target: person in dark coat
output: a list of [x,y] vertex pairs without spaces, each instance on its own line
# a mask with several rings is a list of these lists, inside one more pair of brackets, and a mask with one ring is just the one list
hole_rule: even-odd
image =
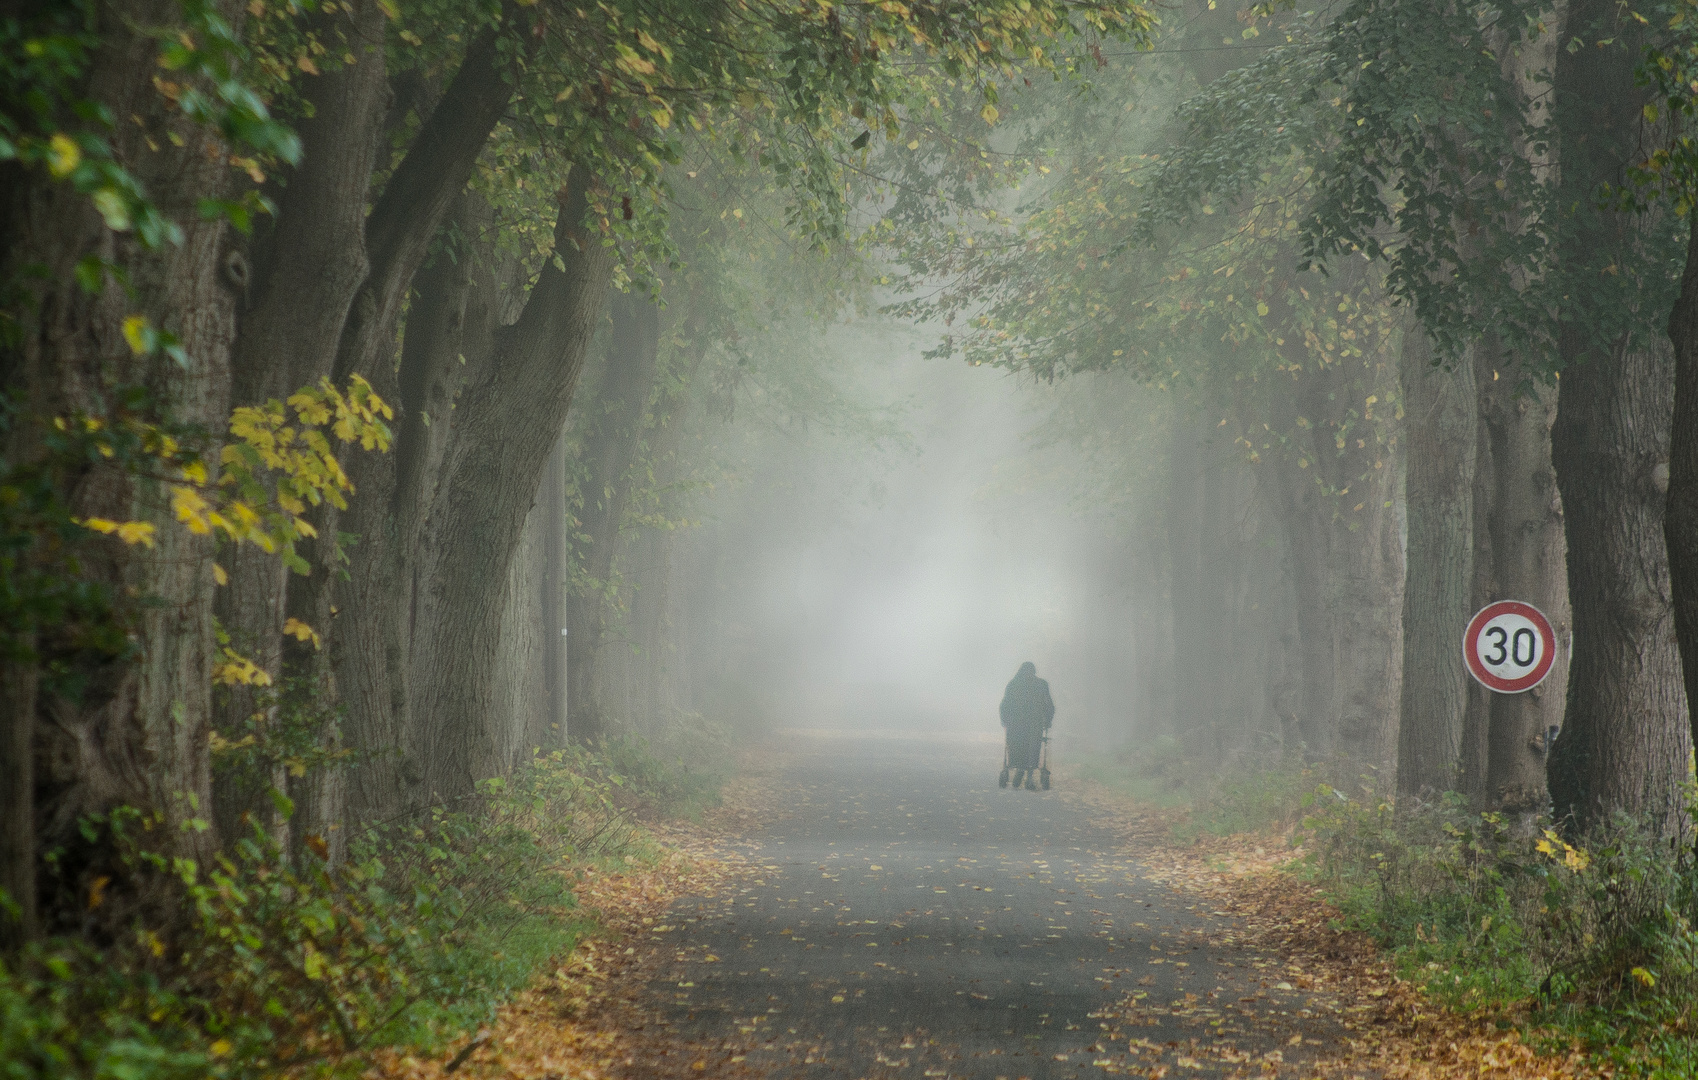
[[1000,708],[1001,723],[1005,728],[1009,767],[1013,772],[1013,785],[1018,788],[1023,784],[1029,790],[1034,790],[1042,739],[1052,723],[1055,711],[1047,681],[1037,677],[1035,665],[1029,661],[1022,664],[1014,678],[1007,684]]

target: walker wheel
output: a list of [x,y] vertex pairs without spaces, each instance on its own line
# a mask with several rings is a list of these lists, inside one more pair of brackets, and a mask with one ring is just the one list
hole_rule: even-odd
[[1046,768],[1041,770],[1040,779],[1040,785],[1042,790],[1050,790],[1051,784],[1051,776],[1050,771]]
[[998,784],[999,788],[1005,788],[1009,785],[1010,774],[1008,769],[1004,768],[1001,772],[999,777]]

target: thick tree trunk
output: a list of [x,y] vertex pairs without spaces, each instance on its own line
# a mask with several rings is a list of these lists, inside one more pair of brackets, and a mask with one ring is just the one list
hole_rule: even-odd
[[1606,821],[1615,810],[1644,816],[1664,832],[1675,829],[1682,811],[1691,744],[1672,609],[1664,533],[1665,498],[1662,485],[1673,409],[1672,354],[1660,341],[1642,349],[1624,348],[1564,368],[1552,448],[1568,535],[1568,588],[1573,611],[1574,641],[1563,727],[1549,760],[1549,782],[1557,816],[1583,829]]
[[1489,704],[1485,798],[1494,809],[1532,815],[1546,803],[1544,745],[1546,729],[1560,724],[1567,679],[1569,617],[1562,507],[1551,462],[1550,427],[1555,410],[1553,388],[1523,386],[1524,368],[1489,345],[1477,356],[1476,367],[1482,422],[1491,445],[1493,487],[1489,509],[1475,508],[1475,527],[1490,530],[1493,600],[1513,599],[1534,605],[1548,617],[1558,637],[1559,653],[1548,678],[1537,688],[1522,694],[1491,694]]
[[338,691],[347,711],[344,735],[361,760],[351,790],[350,814],[357,821],[380,820],[421,801],[424,770],[411,715],[410,661],[417,625],[432,614],[419,608],[417,554],[437,487],[446,446],[461,419],[456,402],[471,371],[483,372],[491,362],[497,332],[507,320],[503,285],[518,293],[514,268],[496,252],[491,211],[479,196],[464,195],[449,217],[454,232],[465,240],[453,257],[440,257],[420,272],[399,369],[379,372],[373,385],[400,407],[390,455],[356,458],[348,468],[359,492],[342,518],[342,528],[360,537],[349,553],[348,578],[336,585],[337,633],[330,644]]
[[607,290],[616,254],[582,224],[586,210],[582,179],[574,178],[557,225],[555,250],[565,269],[550,262],[542,270],[517,323],[499,330],[490,365],[462,392],[423,542],[418,552],[417,621],[411,651],[412,707],[429,796],[452,797],[470,792],[476,782],[504,771],[488,723],[507,572],[547,459],[562,427]]
[[[163,418],[215,432],[210,459],[217,462],[216,436],[228,422],[230,348],[241,275],[230,268],[224,223],[201,218],[199,201],[225,197],[231,187],[227,148],[215,132],[194,126],[157,89],[157,29],[175,26],[181,15],[173,2],[99,8],[101,42],[85,94],[125,120],[113,132],[114,151],[185,233],[181,245],[142,252],[131,235],[112,234],[84,195],[41,171],[9,166],[0,175],[0,277],[23,290],[0,365],[5,391],[21,402],[20,421],[7,435],[7,464],[22,464],[34,438],[29,426],[78,412],[112,418],[119,409],[115,388],[146,387]],[[170,824],[155,834],[169,852],[203,860],[214,850],[215,834],[179,827],[204,814],[211,797],[208,756],[213,625],[212,541],[190,534],[173,519],[163,484],[100,465],[68,478],[64,491],[76,516],[155,522],[156,547],[127,546],[114,539],[92,540],[82,561],[84,579],[111,589],[127,616],[133,656],[93,655],[61,627],[39,626],[33,762],[33,806],[34,851],[14,843],[0,850],[13,859],[35,859],[43,849],[61,848],[54,897],[40,907],[45,930],[89,919],[86,884],[98,872],[123,880],[123,871],[81,838],[80,819],[124,804],[160,811]],[[186,367],[161,354],[137,357],[125,343],[121,324],[131,312],[141,312],[178,336],[190,360]],[[127,269],[129,284],[89,295],[77,284],[73,268],[84,255],[99,255]],[[26,889],[31,867],[0,866],[0,879]],[[10,752],[23,745],[17,716],[8,718]],[[22,686],[7,690],[10,701],[24,703],[30,697]],[[241,9],[232,3],[222,15],[239,26]]]
[[1285,458],[1274,463],[1293,576],[1303,688],[1299,728],[1310,761],[1334,759],[1345,769],[1372,768],[1389,786],[1396,747],[1396,721],[1400,696],[1403,557],[1394,503],[1396,470],[1390,443],[1382,447],[1371,427],[1352,428],[1356,403],[1383,396],[1384,364],[1371,358],[1360,367],[1342,361],[1299,374],[1274,374],[1275,415],[1293,439]]
[[[407,425],[423,426],[422,415],[408,411],[393,358],[398,325],[414,279],[449,208],[460,195],[481,150],[506,110],[512,93],[495,29],[475,34],[452,81],[435,104],[369,214],[362,218],[360,240],[327,247],[336,267],[351,273],[331,275],[340,288],[361,264],[366,268],[349,295],[326,300],[337,324],[334,342],[315,338],[315,352],[300,351],[299,377],[325,371],[340,385],[356,374],[366,377],[383,398],[402,405],[392,455],[355,455],[346,468],[357,489],[346,515],[321,506],[314,520],[322,541],[308,543],[305,557],[324,572],[290,581],[287,613],[329,633],[326,667],[335,673],[335,690],[349,705],[345,737],[360,759],[359,778],[344,789],[330,784],[328,798],[345,789],[352,797],[348,810],[355,821],[385,817],[407,804],[423,775],[411,756],[405,675],[411,582],[404,570],[413,515],[404,528],[394,520],[396,499],[407,514],[426,481],[401,469],[427,470],[433,438],[408,438]],[[387,93],[371,101],[347,100],[340,134],[351,150],[340,176],[344,186],[354,181],[367,126],[376,122],[370,106],[387,107]],[[355,536],[348,581],[338,584],[332,539],[342,532]]]
[[650,297],[633,292],[615,295],[611,304],[612,328],[608,348],[606,372],[592,402],[586,402],[584,414],[588,429],[583,445],[583,484],[578,527],[573,530],[573,556],[580,584],[568,597],[568,734],[573,742],[594,742],[608,737],[613,725],[602,691],[597,662],[605,643],[610,604],[607,588],[612,584],[630,483],[628,474],[644,438],[644,418],[658,371],[660,308]]
[[1677,650],[1663,521],[1665,498],[1660,479],[1668,457],[1673,404],[1673,360],[1645,307],[1667,285],[1657,267],[1664,264],[1662,215],[1628,215],[1597,208],[1602,184],[1622,184],[1628,166],[1643,157],[1641,126],[1650,91],[1635,78],[1646,30],[1611,0],[1573,0],[1567,32],[1584,46],[1558,54],[1555,122],[1560,136],[1562,205],[1576,207],[1562,232],[1558,258],[1569,282],[1604,282],[1595,295],[1575,296],[1566,308],[1559,347],[1562,374],[1553,448],[1568,530],[1568,583],[1573,606],[1574,642],[1564,727],[1551,756],[1549,778],[1557,815],[1582,828],[1600,823],[1619,810],[1642,816],[1665,833],[1679,827],[1691,742]]
[[1471,356],[1439,368],[1430,363],[1430,346],[1421,328],[1412,325],[1406,332],[1402,370],[1406,441],[1407,566],[1403,613],[1403,668],[1398,745],[1397,794],[1425,799],[1457,787],[1469,679],[1458,644],[1462,628],[1471,614],[1473,505],[1478,413]]
[[[321,32],[345,30],[351,64],[315,77],[303,77],[302,93],[312,113],[298,125],[304,156],[275,193],[278,215],[260,221],[272,227],[256,235],[248,249],[245,293],[232,360],[233,399],[244,406],[282,398],[330,374],[351,301],[368,274],[364,232],[371,179],[388,98],[383,44],[387,20],[379,3],[367,0],[343,15],[319,16]],[[288,610],[288,571],[273,554],[241,547],[222,556],[230,579],[218,596],[218,620],[240,650],[277,681],[284,677],[283,621],[292,613],[328,637],[332,629],[321,611]],[[241,829],[244,815],[276,816],[265,786],[297,791],[297,814],[308,835],[323,835],[341,814],[339,781],[320,777],[291,786],[281,769],[258,784],[223,775],[215,786],[215,804],[221,829]],[[251,689],[232,686],[218,706],[217,725],[238,730],[256,710]],[[311,678],[321,663],[310,657],[289,674]],[[322,526],[334,525],[329,511],[319,516]],[[329,576],[339,568],[321,565],[319,573]]]
[[1685,269],[1678,298],[1669,319],[1668,332],[1674,347],[1674,394],[1664,527],[1670,574],[1672,612],[1682,663],[1690,723],[1689,738],[1698,745],[1698,678],[1698,214],[1693,214]]
[[543,561],[546,525],[540,500],[533,502],[526,518],[507,574],[498,648],[494,654],[498,668],[494,686],[494,701],[489,717],[496,757],[505,772],[518,768],[543,746],[540,737],[548,701],[542,692],[545,681],[542,590],[538,584],[548,576]]

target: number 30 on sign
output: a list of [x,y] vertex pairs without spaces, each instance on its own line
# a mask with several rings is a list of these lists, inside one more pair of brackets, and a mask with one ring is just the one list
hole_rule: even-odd
[[1474,678],[1489,689],[1502,693],[1520,693],[1534,688],[1549,674],[1556,656],[1555,634],[1547,618],[1533,606],[1517,601],[1499,601],[1484,608],[1471,619],[1465,632],[1463,647],[1465,662]]

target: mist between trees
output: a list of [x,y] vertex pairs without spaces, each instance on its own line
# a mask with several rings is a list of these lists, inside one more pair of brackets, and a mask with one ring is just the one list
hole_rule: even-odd
[[[257,830],[283,865],[352,866],[368,838],[526,772],[536,753],[644,739],[686,756],[811,708],[855,724],[950,713],[1012,671],[1025,633],[1091,739],[1171,754],[1212,775],[1289,766],[1411,806],[1447,791],[1529,823],[1547,810],[1576,835],[1623,812],[1672,837],[1686,826],[1698,657],[1698,282],[1693,263],[1695,13],[1689,1],[1261,4],[979,0],[948,4],[452,3],[61,0],[4,15],[4,387],[5,742],[0,747],[0,872],[12,943],[58,934],[98,939],[177,895],[104,826],[123,807],[155,823],[149,853],[206,865]],[[1558,629],[1558,663],[1535,691],[1493,695],[1468,679],[1458,641],[1471,612],[1505,597],[1537,605]],[[876,582],[882,564],[840,539],[856,532],[944,569],[979,560],[927,603]],[[788,625],[771,591],[784,573],[835,601]],[[978,592],[977,620],[936,615]]]

